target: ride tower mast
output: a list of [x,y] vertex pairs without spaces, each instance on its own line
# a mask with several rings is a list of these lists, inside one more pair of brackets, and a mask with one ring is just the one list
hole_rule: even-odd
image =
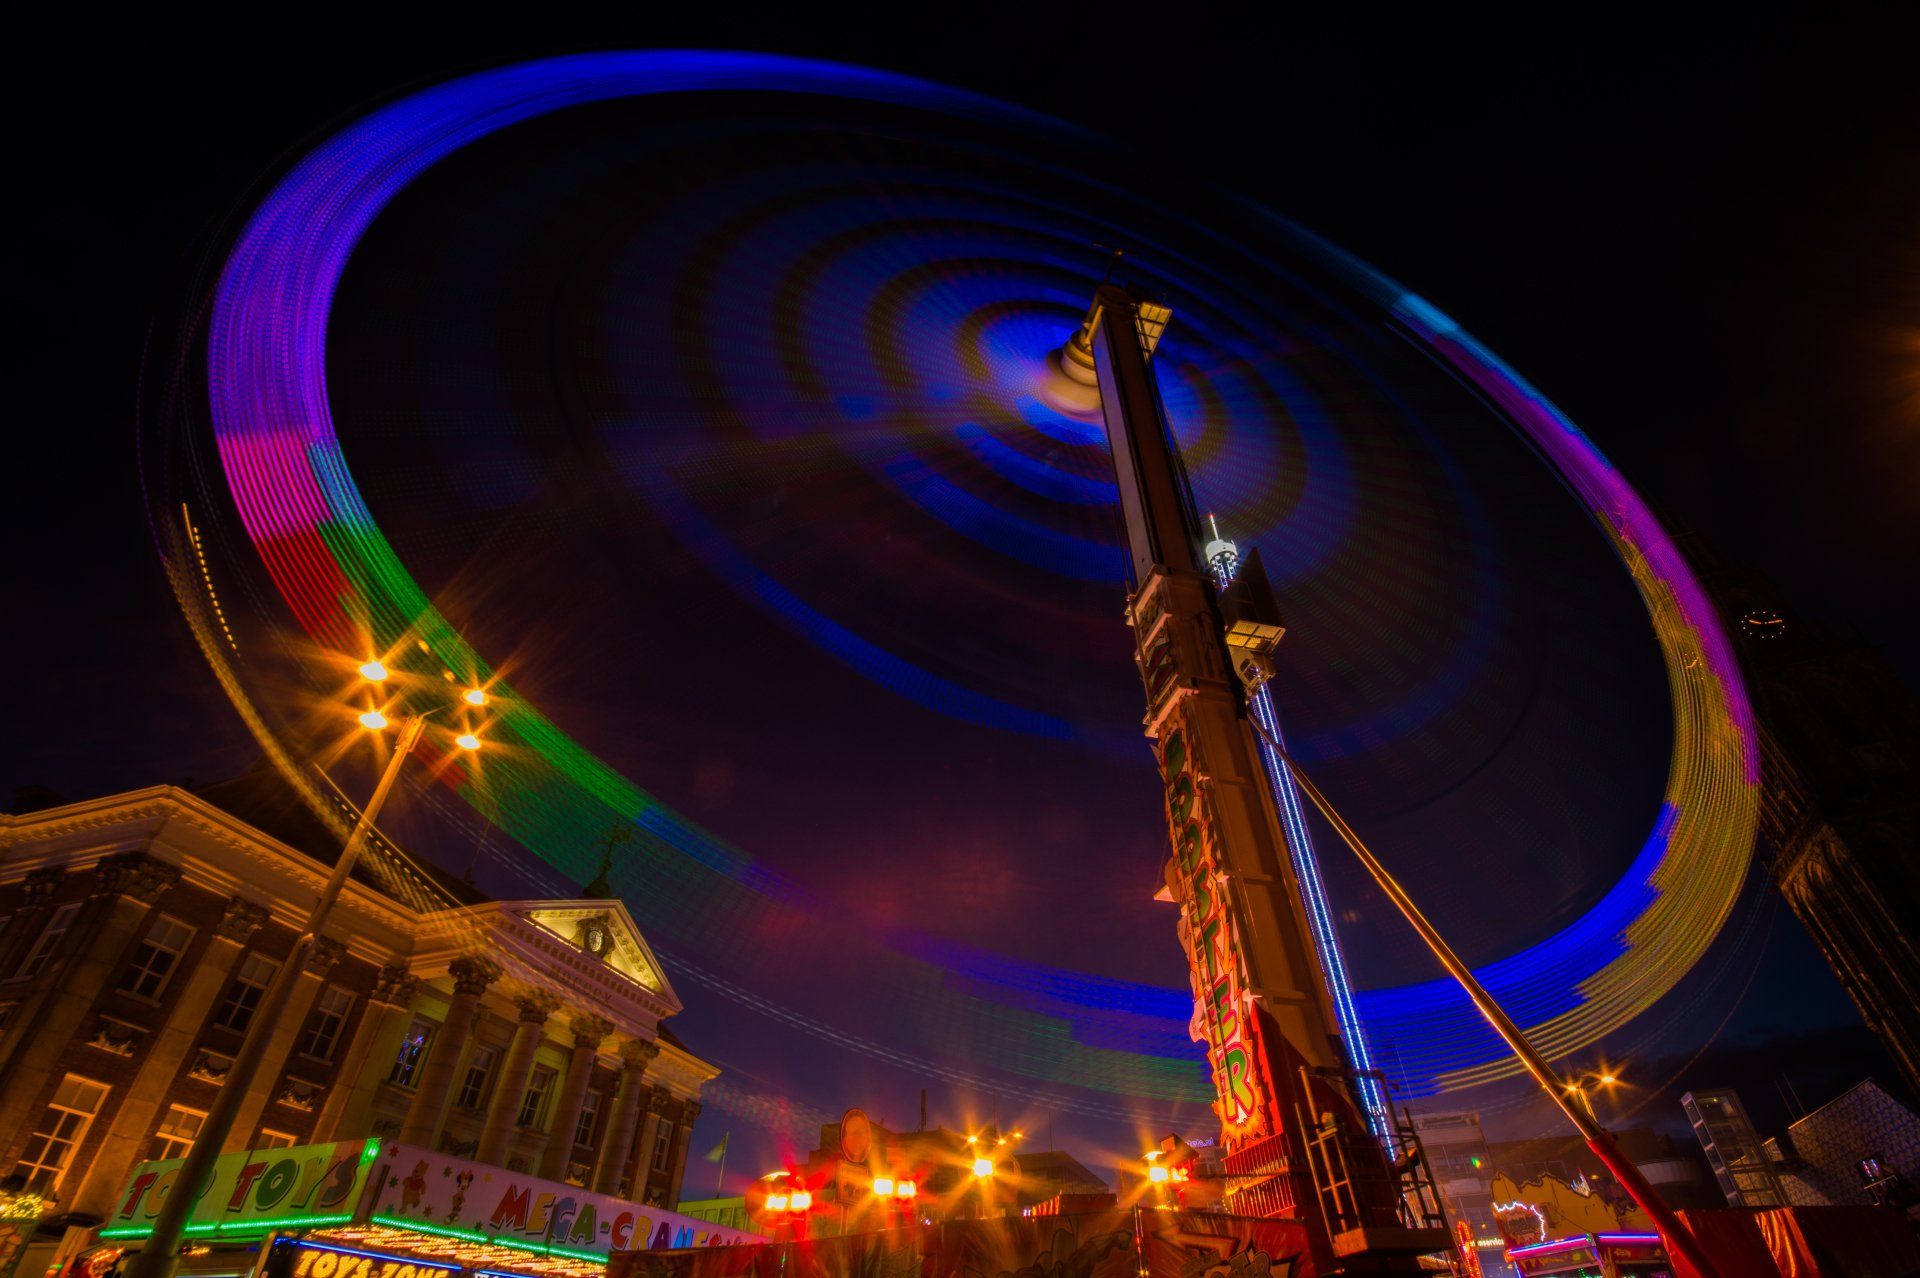
[[1163,413],[1150,357],[1172,313],[1108,282],[1098,289],[1083,325],[1059,354],[1062,372],[1097,389],[1115,466],[1134,586],[1127,610],[1148,705],[1143,722],[1163,775],[1172,851],[1164,867],[1165,896],[1180,907],[1178,932],[1189,961],[1195,1004],[1191,1031],[1206,1047],[1225,1147],[1229,1204],[1243,1214],[1293,1217],[1305,1224],[1316,1267],[1323,1274],[1417,1274],[1419,1254],[1446,1250],[1449,1235],[1409,1212],[1400,1173],[1369,1129],[1342,1046],[1338,1019],[1303,910],[1285,832],[1261,769],[1255,733],[1245,714],[1245,697],[1271,675],[1269,656],[1283,630],[1256,550],[1222,590],[1199,555],[1197,519]]

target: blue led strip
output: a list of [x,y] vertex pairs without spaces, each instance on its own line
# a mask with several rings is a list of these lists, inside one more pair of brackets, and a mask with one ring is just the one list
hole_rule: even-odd
[[[1334,1006],[1349,1067],[1355,1072],[1360,1096],[1371,1131],[1390,1149],[1394,1148],[1390,1116],[1379,1082],[1372,1074],[1374,1067],[1354,998],[1342,949],[1335,929],[1309,831],[1290,770],[1273,743],[1285,745],[1269,686],[1262,684],[1251,700],[1252,711],[1265,734],[1258,741],[1258,748],[1286,834],[1286,840],[1309,925]],[[1215,582],[1223,590],[1231,583],[1240,563],[1231,551],[1213,560]]]

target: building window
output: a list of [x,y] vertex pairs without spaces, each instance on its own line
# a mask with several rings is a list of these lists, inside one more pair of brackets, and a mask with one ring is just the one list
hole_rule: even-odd
[[321,991],[302,1036],[298,1049],[304,1055],[319,1060],[331,1060],[347,1017],[353,1005],[353,994],[339,987],[329,986]]
[[389,1074],[388,1082],[402,1087],[411,1088],[416,1086],[435,1027],[433,1023],[422,1018],[414,1018],[403,1039]]
[[499,1057],[498,1048],[477,1045],[472,1052],[456,1102],[461,1108],[476,1109],[481,1107],[486,1097],[487,1085]]
[[16,977],[29,978],[37,975],[45,966],[53,950],[72,926],[81,906],[78,902],[61,905],[53,914],[16,972]]
[[243,958],[214,1017],[215,1024],[237,1032],[245,1032],[264,992],[274,977],[278,964],[257,954],[249,954]]
[[130,965],[123,975],[120,984],[121,991],[146,999],[156,999],[165,988],[187,946],[194,934],[194,930],[178,920],[162,915],[149,929],[137,948]]
[[171,1104],[156,1133],[148,1158],[154,1161],[185,1157],[203,1125],[206,1115],[202,1112]]
[[257,1150],[266,1149],[291,1148],[300,1142],[297,1134],[263,1128],[253,1146]]
[[47,1108],[28,1141],[13,1175],[23,1179],[26,1191],[43,1192],[56,1188],[93,1120],[98,1114],[108,1093],[108,1086],[68,1074],[56,1090]]
[[663,1121],[659,1128],[652,1156],[652,1169],[657,1172],[664,1172],[667,1168],[671,1144],[675,1128],[673,1123]]
[[544,1121],[547,1100],[556,1072],[548,1067],[536,1067],[533,1071],[517,1117],[517,1123],[523,1127],[536,1127]]
[[575,1146],[589,1146],[593,1144],[599,1114],[603,1099],[602,1092],[589,1090],[582,1096],[582,1105],[573,1138]]

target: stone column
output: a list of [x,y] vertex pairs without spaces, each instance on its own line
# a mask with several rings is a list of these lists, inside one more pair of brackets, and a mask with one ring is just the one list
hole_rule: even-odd
[[411,1007],[421,985],[402,964],[390,964],[379,970],[374,991],[336,1071],[336,1080],[316,1121],[313,1139],[317,1142],[358,1139],[371,1134],[370,1113],[379,1084],[384,1081],[411,1019]]
[[572,1019],[574,1043],[567,1073],[556,1105],[553,1125],[539,1168],[539,1175],[547,1180],[562,1181],[571,1160],[575,1132],[583,1106],[598,1048],[614,1028],[611,1022],[598,1016],[582,1015]]
[[659,1053],[658,1045],[649,1041],[631,1040],[620,1047],[623,1068],[613,1111],[603,1139],[593,1181],[593,1188],[599,1193],[618,1194],[621,1176],[630,1153],[640,1114],[640,1099],[646,1065]]
[[228,904],[217,930],[144,1053],[144,1058],[71,1202],[75,1213],[106,1217],[132,1166],[144,1156],[144,1146],[182,1065],[247,944],[268,919],[266,908],[235,896]]
[[523,1101],[547,1020],[559,1004],[559,999],[548,991],[537,991],[531,995],[516,998],[519,1022],[495,1087],[475,1156],[476,1161],[491,1165],[503,1165],[515,1131],[517,1115]]
[[503,973],[498,964],[483,956],[470,956],[453,960],[448,969],[454,980],[454,992],[444,1021],[430,1048],[413,1101],[401,1128],[399,1143],[432,1148],[440,1135],[451,1099],[454,1070],[473,1026],[480,995]]
[[278,1022],[270,1028],[268,1042],[246,1096],[235,1117],[228,1143],[229,1149],[244,1149],[252,1142],[255,1127],[265,1109],[277,1096],[283,1070],[298,1035],[327,975],[344,955],[345,947],[339,942],[323,936],[317,938],[309,951],[302,975]]
[[179,879],[179,869],[137,853],[105,857],[96,869],[96,892],[61,942],[62,961],[42,973],[37,997],[27,1000],[14,1012],[21,1035],[12,1042],[12,1055],[0,1068],[0,1139],[5,1141],[0,1162],[11,1167],[30,1136],[35,1111],[43,1104],[52,1068],[71,1043],[106,983],[126,962],[133,943],[156,901]]
[[661,1124],[665,1121],[673,1102],[671,1096],[663,1089],[655,1088],[649,1098],[647,1111],[627,1173],[627,1194],[633,1201],[645,1203],[646,1191],[652,1171],[652,1159]]
[[689,1151],[693,1126],[703,1107],[696,1101],[690,1100],[684,1103],[682,1118],[676,1129],[668,1158],[668,1173],[670,1177],[665,1203],[669,1210],[677,1210]]

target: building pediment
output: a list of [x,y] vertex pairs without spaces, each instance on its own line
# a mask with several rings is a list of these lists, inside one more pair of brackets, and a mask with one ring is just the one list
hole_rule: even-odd
[[623,905],[609,899],[535,903],[506,903],[502,908],[578,946],[584,955],[592,957],[620,975],[650,991],[678,1002],[656,957]]

